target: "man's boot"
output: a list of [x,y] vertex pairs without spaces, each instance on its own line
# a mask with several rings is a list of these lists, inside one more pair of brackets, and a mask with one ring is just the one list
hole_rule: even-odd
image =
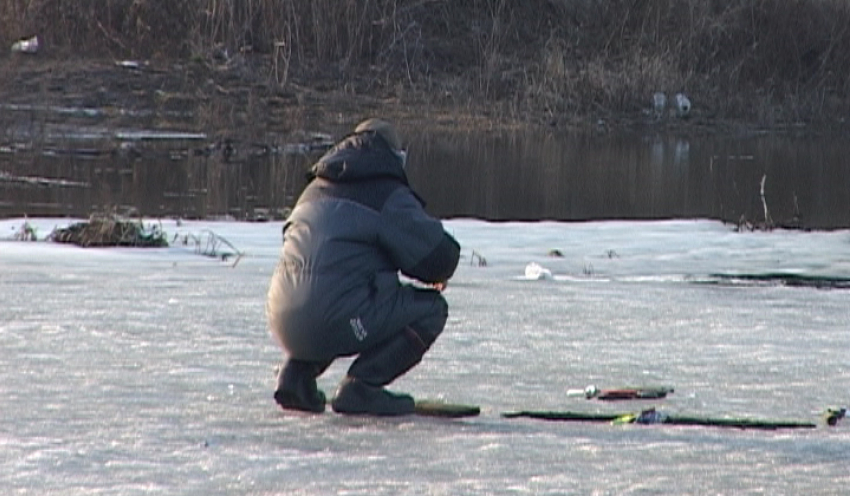
[[335,412],[347,414],[364,414],[386,416],[396,416],[414,413],[415,402],[412,396],[405,394],[391,392],[379,386],[373,386],[347,375],[338,388],[332,401],[332,407]]
[[318,413],[325,412],[326,395],[317,388],[316,379],[329,365],[293,359],[289,359],[278,375],[278,385],[274,395],[275,400],[283,409],[287,409]]
[[421,358],[433,342],[433,339],[424,340],[420,334],[410,327],[375,348],[362,353],[354,362],[349,369],[347,377],[342,381],[331,403],[333,410],[338,413],[351,414],[366,414],[390,416],[395,415],[404,415],[414,413],[415,401],[410,395],[395,393],[385,390],[385,386],[420,362]]

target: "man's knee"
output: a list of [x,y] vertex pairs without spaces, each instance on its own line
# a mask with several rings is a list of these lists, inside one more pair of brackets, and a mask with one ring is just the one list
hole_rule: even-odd
[[446,324],[448,316],[448,305],[446,301],[440,294],[433,296],[431,308],[428,314],[411,323],[409,327],[423,343],[426,349],[430,347],[436,340],[442,332]]

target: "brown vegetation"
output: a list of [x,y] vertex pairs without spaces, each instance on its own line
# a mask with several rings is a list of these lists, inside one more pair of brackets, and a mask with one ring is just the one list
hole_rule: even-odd
[[53,231],[48,238],[52,242],[74,244],[83,247],[167,247],[168,243],[160,227],[146,228],[140,220],[136,221],[124,219],[112,214],[97,214],[91,216],[87,222],[79,222],[63,228],[58,228]]
[[[48,54],[180,61],[211,65],[217,61],[239,66],[238,79],[252,88],[240,105],[256,104],[257,95],[302,88],[354,98],[360,95],[390,99],[394,103],[479,111],[487,107],[497,116],[528,122],[562,125],[598,118],[642,122],[654,91],[686,92],[694,102],[694,121],[738,120],[768,127],[800,122],[829,125],[843,119],[850,109],[850,2],[843,0],[473,0],[80,0],[73,2],[41,0],[7,0],[0,5],[0,41],[7,47],[18,38],[39,34]],[[228,114],[229,109],[208,107],[212,115]]]

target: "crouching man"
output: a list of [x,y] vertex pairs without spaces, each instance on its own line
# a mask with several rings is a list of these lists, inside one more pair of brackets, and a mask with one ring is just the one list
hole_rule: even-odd
[[[386,120],[370,119],[358,124],[353,133],[339,142],[311,168],[310,180],[285,224],[280,260],[272,277],[266,308],[270,331],[282,348],[286,361],[280,372],[274,398],[282,408],[319,413],[325,410],[326,396],[317,387],[316,380],[337,357],[356,356],[330,403],[335,412],[348,414],[399,415],[414,413],[414,399],[409,395],[389,391],[384,387],[416,365],[442,332],[449,312],[441,291],[457,267],[461,247],[443,228],[440,220],[428,215],[420,198],[410,188],[405,171],[406,154],[395,130]],[[398,272],[423,284],[418,286],[401,282]]]

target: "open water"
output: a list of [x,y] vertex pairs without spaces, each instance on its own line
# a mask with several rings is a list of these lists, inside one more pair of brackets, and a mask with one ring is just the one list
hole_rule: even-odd
[[[841,136],[749,133],[735,136],[689,135],[666,133],[576,135],[551,132],[430,132],[401,128],[410,155],[408,171],[412,184],[429,203],[429,211],[443,218],[470,217],[491,220],[568,220],[710,218],[734,223],[767,224],[798,228],[831,229],[850,226],[850,174],[846,157],[850,155],[850,141]],[[204,134],[137,129],[108,130],[98,127],[46,125],[36,141],[26,129],[0,140],[0,217],[37,216],[87,216],[94,210],[113,210],[144,215],[195,218],[227,217],[235,219],[282,218],[305,184],[305,171],[333,141],[350,131],[345,128],[269,136],[261,143],[233,141]]]

